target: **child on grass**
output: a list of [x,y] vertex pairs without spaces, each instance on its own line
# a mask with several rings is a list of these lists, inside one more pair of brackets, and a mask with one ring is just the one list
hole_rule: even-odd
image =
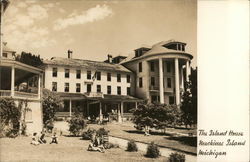
[[39,145],[37,133],[33,133],[31,144],[35,145]]
[[56,134],[56,132],[54,132],[51,138],[51,140],[50,144],[54,143],[58,144],[58,138]]

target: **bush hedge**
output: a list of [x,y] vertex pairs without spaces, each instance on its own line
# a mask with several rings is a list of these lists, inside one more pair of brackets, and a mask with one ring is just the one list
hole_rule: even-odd
[[138,148],[135,142],[135,141],[132,140],[128,142],[127,145],[127,151],[132,152],[137,152],[138,150]]
[[146,157],[155,158],[159,157],[160,156],[160,152],[158,147],[155,143],[154,145],[154,142],[150,142],[152,143],[148,144],[146,155]]
[[173,153],[171,153],[169,157],[168,162],[185,162],[185,155],[183,154],[181,154],[177,152]]

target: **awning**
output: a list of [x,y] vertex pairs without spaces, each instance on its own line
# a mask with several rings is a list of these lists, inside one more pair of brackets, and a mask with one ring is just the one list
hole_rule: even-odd
[[83,100],[87,98],[84,94],[78,93],[71,93],[57,92],[57,93],[62,99],[69,100]]
[[144,100],[137,98],[136,98],[132,96],[124,95],[104,95],[104,98],[102,98],[99,100],[106,102],[104,101],[115,102],[140,102]]

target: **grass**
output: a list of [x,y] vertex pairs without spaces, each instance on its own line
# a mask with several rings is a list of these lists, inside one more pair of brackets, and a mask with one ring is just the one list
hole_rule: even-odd
[[184,133],[186,134],[191,133],[196,134],[196,130],[182,129],[167,128],[165,134],[163,133],[158,132],[150,133],[153,135],[149,136],[144,136],[144,133],[141,131],[139,131],[134,128],[132,123],[122,123],[120,124],[110,123],[107,125],[101,125],[91,124],[87,127],[89,127],[97,129],[101,127],[103,127],[111,132],[109,134],[116,137],[120,137],[126,139],[138,141],[146,143],[149,143],[153,141],[158,145],[187,152],[194,154],[198,153],[197,152],[197,137],[174,136],[175,133]]
[[[118,148],[106,150],[105,153],[93,152],[87,151],[87,146],[88,148],[89,141],[81,140],[76,137],[69,137],[59,136],[59,144],[46,144],[35,146],[30,144],[31,138],[29,137],[18,137],[14,139],[8,138],[0,138],[0,161],[3,162],[23,161],[28,162],[35,162],[39,161],[44,162],[76,162],[80,161],[87,162],[118,162],[116,161],[123,162],[128,162],[132,161],[135,162],[139,161],[150,162],[156,162],[166,161],[167,157],[161,157],[154,159],[144,157],[145,153],[141,152],[128,152],[122,149]],[[47,136],[46,138],[47,142],[49,139]]]

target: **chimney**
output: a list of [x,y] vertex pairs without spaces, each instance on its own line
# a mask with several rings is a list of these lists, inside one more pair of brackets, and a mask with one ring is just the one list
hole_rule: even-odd
[[108,62],[111,63],[112,63],[112,55],[108,54]]
[[73,51],[69,50],[68,51],[68,58],[71,59],[72,57],[72,55]]

